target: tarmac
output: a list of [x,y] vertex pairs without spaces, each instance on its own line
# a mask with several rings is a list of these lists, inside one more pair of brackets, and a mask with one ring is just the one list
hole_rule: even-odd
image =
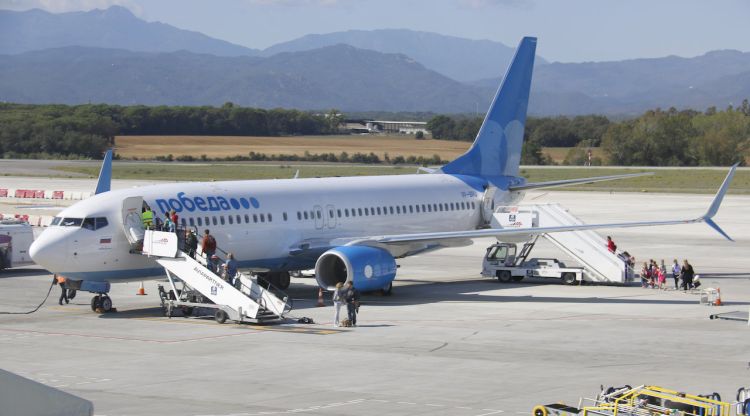
[[[478,239],[472,246],[443,250],[402,260],[392,297],[365,295],[357,328],[333,328],[333,306],[315,307],[317,291],[313,278],[294,278],[289,293],[294,299],[293,317],[312,317],[317,324],[305,325],[294,322],[265,326],[218,324],[208,318],[163,317],[154,280],[145,282],[147,296],[136,296],[138,283],[114,284],[111,295],[118,312],[100,315],[91,312],[88,294],[81,293],[68,305],[57,305],[58,287],[53,287],[49,299],[38,312],[27,315],[0,315],[0,367],[93,401],[96,415],[417,415],[480,416],[498,414],[529,414],[536,404],[561,402],[577,405],[580,397],[594,397],[602,386],[654,384],[692,393],[718,392],[731,401],[739,387],[750,386],[750,328],[743,322],[708,319],[712,313],[750,310],[750,271],[747,254],[750,250],[750,197],[729,195],[715,219],[736,241],[731,243],[703,224],[601,231],[612,235],[619,247],[633,253],[639,263],[646,259],[690,259],[705,286],[720,287],[724,307],[700,306],[698,295],[673,290],[663,291],[632,286],[565,286],[553,281],[537,280],[506,284],[480,277],[481,259],[491,239]],[[586,222],[687,218],[701,215],[711,201],[711,195],[558,192],[527,194],[526,203],[558,202]],[[43,299],[52,281],[49,273],[34,266],[0,272],[0,310],[17,312],[31,310]],[[566,258],[549,244],[540,243],[533,256]]]

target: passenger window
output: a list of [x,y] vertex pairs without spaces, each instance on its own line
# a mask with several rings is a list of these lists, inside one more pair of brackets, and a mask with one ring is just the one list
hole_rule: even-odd
[[304,219],[307,220],[308,218],[308,213],[306,210],[304,213]]
[[379,207],[376,208],[377,211],[377,215],[382,215],[381,212],[381,208]]
[[189,218],[189,225],[192,227],[196,226],[195,225],[195,223],[194,218],[190,217],[192,218]]
[[283,212],[283,220],[286,221],[288,220],[288,217],[286,212]]
[[95,218],[85,218],[83,221],[82,228],[94,231],[96,229]]
[[321,211],[316,211],[317,215],[317,218],[319,219],[323,218],[322,217]]
[[223,215],[221,216],[220,216],[219,220],[220,218],[220,221],[221,225],[225,225],[225,219]]
[[250,222],[249,217],[248,213],[247,215],[246,213],[244,216],[245,223],[249,223]]
[[241,224],[242,220],[241,222],[241,217],[238,213],[236,216],[236,222],[237,224]]
[[390,206],[389,209],[390,214],[392,215],[394,214],[394,210],[393,206]]
[[261,222],[265,222],[265,216],[262,212],[260,215],[260,220]]
[[213,216],[212,219],[213,226],[214,224],[215,226],[218,225],[217,221],[217,217],[215,216]]
[[364,211],[365,216],[369,216],[369,208],[366,207],[365,206]]
[[401,214],[401,211],[399,206],[396,206],[396,212],[397,214]]
[[197,219],[197,224],[198,226],[202,226],[202,219],[203,218],[199,217]]
[[358,215],[361,216],[363,215],[362,210],[362,208],[358,208],[357,211],[358,209]]
[[230,215],[228,215],[228,220],[229,224],[233,224],[233,217]]
[[301,211],[300,213],[298,210],[297,215],[298,220],[301,220],[302,218]]
[[342,213],[341,209],[337,209],[337,214],[338,218],[341,218],[342,217]]
[[210,219],[209,217],[205,217],[205,225],[208,226],[210,225]]
[[270,212],[268,215],[268,222],[272,222],[272,215]]
[[333,218],[334,216],[334,211],[335,210],[331,209],[329,211],[329,218]]
[[253,222],[256,223],[258,222],[258,216],[257,214],[253,214]]
[[409,205],[409,212],[410,214],[414,213],[413,207],[414,209],[413,205]]
[[347,209],[344,210],[345,217],[349,217],[349,210]]

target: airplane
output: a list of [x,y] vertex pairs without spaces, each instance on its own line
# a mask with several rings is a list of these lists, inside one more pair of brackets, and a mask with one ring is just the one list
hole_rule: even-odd
[[468,245],[477,237],[494,237],[503,241],[528,241],[532,236],[547,233],[596,229],[669,225],[705,222],[730,241],[730,237],[713,221],[737,167],[732,167],[705,214],[697,218],[654,221],[622,222],[535,228],[491,228],[491,220],[496,208],[519,204],[527,190],[556,187],[635,177],[641,173],[531,183],[518,175],[537,39],[524,36],[519,45],[471,147],[456,159],[426,174],[320,178],[168,183],[120,190],[110,190],[112,155],[111,150],[105,155],[95,195],[60,212],[30,248],[30,255],[36,263],[59,275],[91,282],[124,282],[163,278],[165,271],[151,258],[133,253],[134,241],[144,233],[140,218],[141,207],[146,204],[162,217],[172,209],[179,213],[181,226],[202,231],[208,228],[224,251],[234,253],[240,267],[267,271],[264,278],[282,288],[289,286],[289,271],[314,269],[318,285],[325,290],[350,280],[359,291],[382,290],[389,294],[397,271],[396,259],[448,247]]

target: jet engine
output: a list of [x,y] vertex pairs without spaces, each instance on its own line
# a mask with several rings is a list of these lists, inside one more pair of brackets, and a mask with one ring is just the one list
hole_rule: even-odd
[[384,290],[389,291],[396,274],[396,262],[392,255],[386,250],[380,248],[368,246],[342,246],[328,250],[319,257],[316,263],[315,270],[316,279],[320,287],[330,290],[334,288],[337,283],[351,281],[356,289],[362,291]]

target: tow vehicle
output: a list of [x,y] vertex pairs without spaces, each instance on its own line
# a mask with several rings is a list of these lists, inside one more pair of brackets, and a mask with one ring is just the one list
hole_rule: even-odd
[[29,248],[34,239],[32,227],[25,221],[10,219],[10,220],[0,220],[0,270],[4,269],[33,263],[29,253]]
[[536,237],[533,241],[525,243],[519,253],[517,243],[497,243],[488,247],[483,261],[482,275],[486,277],[496,277],[501,283],[518,282],[527,277],[536,277],[561,279],[565,284],[572,285],[583,281],[583,267],[569,267],[559,260],[552,258],[537,258],[527,259],[536,242]]

